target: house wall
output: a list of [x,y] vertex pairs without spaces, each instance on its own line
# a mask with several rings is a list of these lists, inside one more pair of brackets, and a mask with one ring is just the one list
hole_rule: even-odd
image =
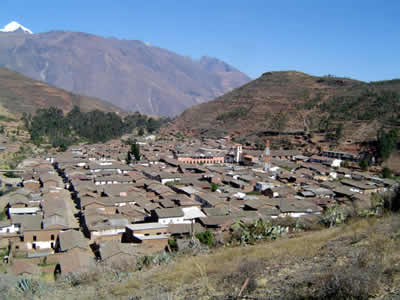
[[39,192],[40,190],[40,183],[38,182],[24,182],[24,184],[23,184],[25,188],[31,191],[35,192]]
[[164,218],[160,218],[158,219],[158,223],[163,224],[188,224],[192,223],[188,220],[185,220],[183,216],[182,217],[178,217]]
[[58,182],[54,180],[50,180],[45,182],[44,181],[43,186],[44,188],[55,187],[59,186],[58,185]]
[[[168,228],[158,228],[154,229],[150,229],[136,230],[134,232],[135,234],[152,235],[157,235],[158,233],[163,234],[167,234],[168,232]],[[133,231],[127,228],[126,229],[127,234],[133,235]]]
[[[93,239],[98,239],[99,237],[112,236],[121,236],[125,231],[125,228],[118,228],[116,229],[109,229],[96,231],[92,231],[90,232],[92,240]],[[122,237],[118,237],[120,238]]]
[[161,183],[165,185],[166,183],[171,182],[178,181],[181,179],[179,178],[169,178],[167,179],[161,179]]
[[117,241],[121,242],[122,238],[122,234],[118,234],[116,235],[100,236],[93,238],[94,241],[98,243],[112,241]]
[[224,163],[225,161],[225,157],[178,157],[177,160],[188,164],[199,164],[203,163],[206,164],[213,164]]
[[18,204],[14,204],[9,207],[16,208],[20,208],[27,207],[27,205],[23,203],[16,203]]
[[9,233],[18,233],[20,230],[20,226],[16,224],[12,224],[9,226],[0,228],[0,234]]
[[24,231],[24,232],[23,236],[25,245],[27,249],[36,249],[47,249],[54,248],[59,234],[60,230],[56,229],[58,230],[51,230],[29,231]]
[[321,213],[319,212],[312,213],[302,212],[291,212],[287,213],[283,213],[279,214],[279,217],[289,217],[287,216],[294,218],[298,218],[305,215],[311,214],[315,214],[319,215]]

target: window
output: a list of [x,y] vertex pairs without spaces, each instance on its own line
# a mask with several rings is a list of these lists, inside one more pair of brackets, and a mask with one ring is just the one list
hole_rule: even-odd
[[55,238],[54,234],[51,235],[51,240],[54,240]]
[[33,241],[37,241],[37,238],[34,234],[33,239]]
[[24,242],[24,236],[21,236],[20,238],[21,242]]
[[54,244],[55,243],[51,242],[51,248],[54,249]]
[[36,249],[36,243],[32,243],[33,250],[34,249]]
[[148,233],[143,234],[146,236],[150,236],[150,234]]

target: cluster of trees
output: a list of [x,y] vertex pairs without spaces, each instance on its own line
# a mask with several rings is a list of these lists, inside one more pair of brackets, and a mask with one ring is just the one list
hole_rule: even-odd
[[394,122],[398,122],[400,118],[400,95],[398,92],[391,90],[377,90],[368,88],[368,89],[363,90],[359,96],[355,95],[336,96],[331,98],[330,100],[318,105],[319,111],[329,113],[330,117],[336,120],[362,120],[366,121],[373,120],[377,120]]
[[111,139],[117,138],[136,129],[137,129],[139,134],[143,135],[145,130],[149,133],[155,132],[168,120],[163,118],[156,119],[137,113],[128,116],[123,119],[117,113],[96,110],[88,112],[81,112],[79,107],[75,106],[70,112],[65,115],[62,110],[54,107],[46,109],[38,109],[35,115],[24,114],[22,118],[26,128],[30,133],[32,141],[36,144],[49,143],[54,147],[59,147],[62,152],[70,145],[81,140],[87,141],[91,143],[105,142]]

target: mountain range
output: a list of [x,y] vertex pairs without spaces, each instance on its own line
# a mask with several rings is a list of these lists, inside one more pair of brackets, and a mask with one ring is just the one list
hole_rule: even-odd
[[198,60],[192,59],[158,47],[134,40],[119,40],[115,38],[108,38],[80,32],[57,31],[35,34],[31,34],[30,30],[17,23],[7,25],[0,33],[0,66],[16,71],[33,79],[43,81],[51,85],[76,93],[103,99],[125,110],[134,111],[156,115],[175,116],[191,106],[211,100],[227,92],[248,82],[250,78],[233,67],[218,59],[205,56]]

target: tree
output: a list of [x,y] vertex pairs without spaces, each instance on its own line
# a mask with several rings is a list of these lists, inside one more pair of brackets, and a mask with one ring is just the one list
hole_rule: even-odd
[[214,183],[209,184],[211,185],[211,192],[216,192],[218,188],[218,185]]
[[390,168],[386,167],[384,169],[383,167],[382,174],[383,178],[391,178],[392,176],[392,170]]
[[368,169],[368,164],[367,160],[363,159],[364,160],[361,160],[359,164],[360,168],[364,171],[367,171]]
[[393,129],[392,129],[388,132],[386,132],[383,128],[378,131],[377,142],[377,153],[378,157],[384,160],[388,159],[392,152],[397,149],[397,141],[398,135],[397,130]]
[[138,132],[139,137],[140,136],[143,136],[144,134],[144,129],[142,128],[140,128]]
[[22,114],[21,121],[23,121],[25,127],[28,131],[30,128],[30,127],[32,119],[32,115],[29,113],[23,112]]
[[131,149],[130,153],[134,156],[135,160],[139,161],[141,157],[140,154],[140,148],[139,144],[135,141],[132,145],[131,143]]
[[131,154],[129,151],[127,154],[126,161],[126,163],[129,165],[132,161]]
[[255,141],[255,146],[257,150],[265,150],[266,147],[265,142],[264,143],[261,139],[257,139],[256,143]]
[[341,122],[336,129],[335,136],[337,141],[342,137],[343,133],[343,125]]

